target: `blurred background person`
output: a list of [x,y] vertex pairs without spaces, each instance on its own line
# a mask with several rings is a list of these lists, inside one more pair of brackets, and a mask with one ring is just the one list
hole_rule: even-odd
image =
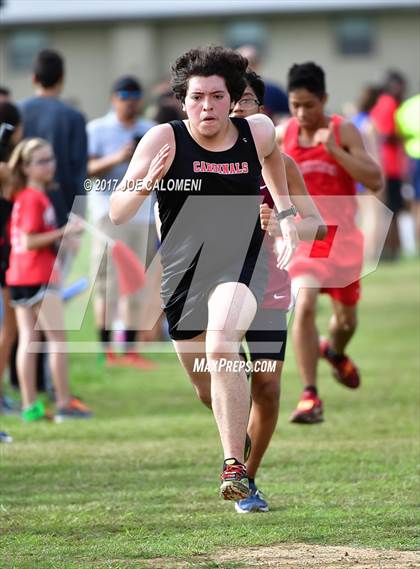
[[47,188],[54,178],[55,160],[52,147],[47,141],[39,138],[22,140],[14,149],[8,163],[12,176],[12,190],[13,206],[10,223],[11,246],[9,264],[6,276],[6,282],[10,290],[10,302],[15,309],[19,338],[17,361],[18,375],[22,398],[22,419],[28,422],[52,418],[41,401],[37,400],[36,385],[36,352],[29,350],[30,343],[40,341],[39,325],[48,339],[49,360],[55,389],[56,421],[89,418],[91,413],[87,406],[76,397],[71,396],[69,388],[67,352],[61,347],[66,340],[63,303],[61,299],[59,270],[56,263],[57,253],[54,247],[58,241],[80,231],[80,227],[71,223],[56,230],[54,209],[46,193]]
[[[378,259],[381,252],[378,243],[380,235],[380,230],[382,226],[381,219],[381,209],[376,206],[376,201],[372,199],[365,199],[372,192],[363,185],[357,182],[356,186],[357,190],[358,204],[361,220],[360,226],[364,237],[364,258],[365,262],[370,263],[374,262]],[[375,105],[380,95],[381,91],[380,86],[371,84],[364,87],[356,103],[356,113],[351,117],[352,121],[361,133],[367,152],[374,158],[376,162],[380,163],[379,136],[375,125],[370,115],[371,110]]]
[[420,93],[403,102],[396,114],[397,128],[404,140],[405,150],[410,160],[409,172],[410,178],[410,182],[414,191],[414,196],[412,208],[415,221],[416,233],[417,252],[420,252]]
[[[76,196],[85,196],[84,183],[87,173],[87,143],[84,116],[77,110],[60,100],[60,95],[63,89],[65,74],[64,59],[58,52],[51,50],[42,50],[37,55],[34,62],[32,79],[35,91],[35,95],[19,103],[23,122],[23,134],[24,138],[33,137],[40,137],[49,141],[53,148],[57,163],[55,175],[55,189],[47,192],[56,212],[57,222],[60,227],[66,224],[70,211],[84,216],[85,199],[74,200]],[[64,279],[69,273],[77,248],[77,242],[73,241],[73,245],[60,260],[62,264],[62,275]]]
[[7,87],[1,86],[0,87],[0,103],[9,102],[10,102],[10,95],[11,95],[10,91]]
[[406,88],[406,80],[400,72],[392,70],[387,73],[383,86],[382,93],[371,111],[370,115],[375,125],[379,135],[381,163],[385,178],[385,188],[384,197],[385,203],[394,214],[385,243],[383,254],[383,259],[390,260],[396,260],[400,254],[401,248],[398,226],[398,217],[404,208],[404,202],[401,190],[404,175],[405,157],[402,141],[397,131],[395,119],[395,114],[403,99]]
[[22,136],[21,118],[17,107],[10,102],[0,102],[0,283],[3,311],[3,315],[0,327],[0,413],[8,414],[16,412],[18,407],[13,400],[5,396],[3,389],[4,374],[11,356],[13,346],[16,341],[17,331],[14,311],[10,305],[10,298],[9,291],[6,285],[6,272],[8,267],[10,250],[9,229],[10,217],[12,209],[12,182],[10,173],[7,163],[13,149]]
[[[273,120],[274,124],[278,124],[283,117],[290,114],[287,94],[280,85],[268,80],[263,77],[265,86],[264,109],[264,113],[266,114]],[[254,45],[248,43],[237,48],[237,50],[243,57],[247,58],[248,62],[249,68],[261,76],[261,51]]]
[[172,104],[171,100],[166,95],[162,95],[157,101],[155,106],[154,106],[151,114],[152,120],[158,124],[163,124],[175,120],[183,120],[185,117],[185,113],[176,106]]
[[182,106],[179,100],[175,97],[170,85],[170,79],[166,78],[153,86],[150,91],[153,101],[147,108],[144,115],[159,124],[165,123],[174,120],[181,120],[186,119],[186,115],[182,109]]
[[[150,238],[151,212],[151,199],[147,200],[131,222],[119,227],[114,226],[109,219],[109,200],[113,190],[123,177],[139,140],[155,123],[139,117],[143,103],[143,95],[141,86],[138,80],[131,76],[125,76],[116,80],[112,88],[112,110],[104,116],[91,121],[87,126],[88,140],[88,175],[105,183],[104,187],[99,185],[90,192],[90,208],[92,220],[96,228],[112,239],[119,239],[132,249],[143,263],[147,264],[147,247],[156,247],[156,239]],[[95,282],[95,296],[94,303],[95,321],[104,350],[106,365],[127,365],[142,369],[153,369],[155,365],[138,354],[132,347],[137,338],[137,332],[141,318],[141,311],[147,304],[140,299],[147,297],[147,289],[121,298],[119,294],[115,271],[110,271],[107,265],[107,257],[104,253],[103,242],[92,234],[92,267],[96,267],[100,260],[99,269]],[[121,319],[124,328],[125,340],[125,354],[119,358],[111,348],[111,332],[114,319]]]
[[[85,209],[85,199],[75,200],[75,196],[85,196],[84,183],[87,173],[87,147],[85,118],[81,113],[60,99],[63,90],[65,77],[65,62],[60,53],[49,49],[38,51],[33,63],[32,74],[32,82],[34,89],[34,95],[20,102],[19,107],[22,117],[24,138],[39,137],[49,141],[53,148],[56,161],[54,181],[46,191],[55,211],[57,224],[61,228],[66,224],[71,210],[83,216]],[[63,285],[71,269],[80,244],[80,236],[73,236],[66,248],[59,251],[60,273]],[[44,352],[38,355],[38,387],[43,390],[48,390],[50,385],[48,368]]]

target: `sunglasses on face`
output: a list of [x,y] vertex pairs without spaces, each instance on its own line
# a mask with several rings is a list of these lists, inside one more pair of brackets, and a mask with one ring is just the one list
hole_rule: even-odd
[[121,90],[123,91],[119,91],[116,93],[118,97],[122,100],[138,100],[142,97],[139,91],[127,91]]

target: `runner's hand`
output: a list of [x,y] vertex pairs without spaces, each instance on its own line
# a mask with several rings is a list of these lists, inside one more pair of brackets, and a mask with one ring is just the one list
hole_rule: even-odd
[[150,164],[149,169],[143,181],[143,186],[150,190],[153,189],[154,184],[159,180],[162,175],[163,170],[170,151],[170,146],[166,143],[159,151],[153,159]]
[[287,217],[279,222],[282,237],[283,245],[283,249],[279,254],[277,258],[277,267],[280,269],[285,269],[290,261],[298,245],[299,241],[298,233],[294,219],[290,217]]
[[279,224],[275,217],[274,210],[270,208],[267,204],[263,203],[264,204],[260,204],[260,216],[261,228],[269,233],[270,236],[273,237],[281,235],[280,230]]
[[333,153],[334,149],[336,149],[338,145],[337,145],[334,133],[334,126],[331,120],[327,128],[321,128],[316,131],[313,139],[315,145],[319,144],[323,144],[327,152],[331,154]]

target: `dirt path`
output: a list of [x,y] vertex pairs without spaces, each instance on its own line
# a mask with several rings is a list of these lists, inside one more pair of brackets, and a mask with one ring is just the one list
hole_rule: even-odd
[[236,560],[242,562],[241,569],[247,569],[252,567],[272,569],[338,569],[347,568],[370,569],[415,569],[420,568],[420,555],[415,552],[407,552],[391,550],[362,549],[337,546],[323,546],[315,545],[296,544],[292,545],[282,545],[249,549],[244,551],[222,555],[216,559],[223,562]]
[[420,569],[420,552],[407,551],[366,549],[339,546],[326,546],[299,544],[287,545],[276,545],[278,546],[244,548],[225,551],[209,556],[197,556],[186,561],[171,559],[153,559],[145,563],[144,567],[164,569],[197,569],[209,567],[213,561],[215,569],[255,569],[346,569]]

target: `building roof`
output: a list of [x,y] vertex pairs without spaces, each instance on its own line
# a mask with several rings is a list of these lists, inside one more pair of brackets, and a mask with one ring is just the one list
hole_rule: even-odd
[[54,0],[0,0],[0,25],[35,24],[129,20],[182,18],[236,15],[310,12],[368,10],[400,10],[406,8],[419,9],[419,0],[226,0],[215,0],[204,2],[200,0],[73,0],[65,2]]

